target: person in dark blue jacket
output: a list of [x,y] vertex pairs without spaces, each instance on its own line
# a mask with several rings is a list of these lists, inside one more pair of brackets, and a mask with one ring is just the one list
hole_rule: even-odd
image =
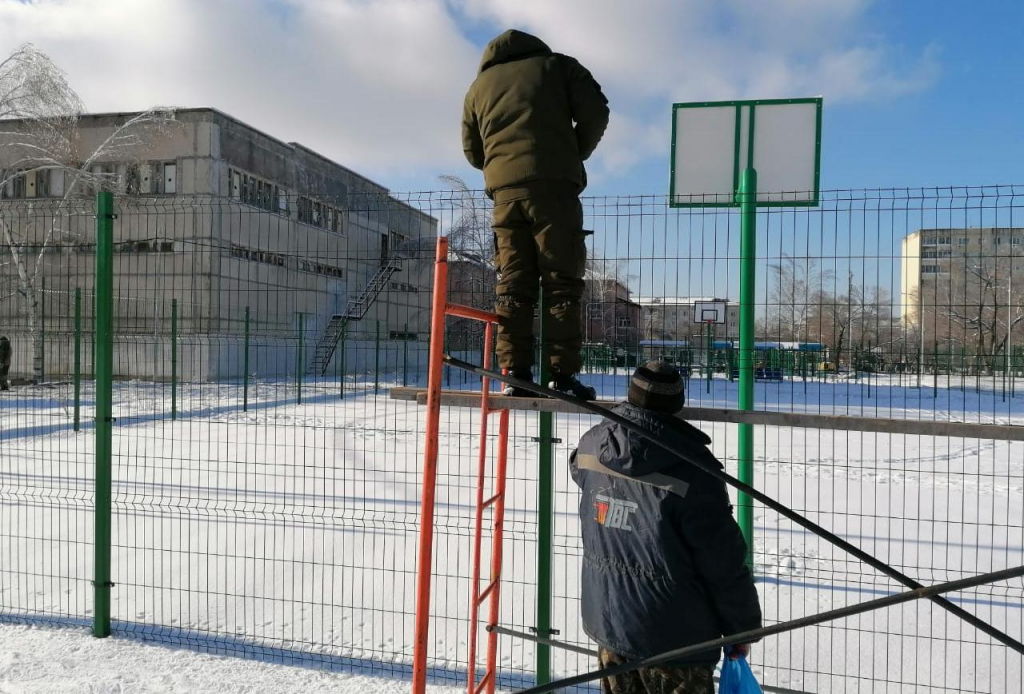
[[[761,627],[761,610],[751,571],[745,564],[746,545],[733,515],[725,484],[615,423],[605,421],[586,432],[570,459],[571,473],[582,491],[580,513],[584,554],[582,576],[582,618],[585,631],[599,645],[601,668]],[[711,438],[675,415],[684,403],[684,387],[678,372],[666,362],[648,362],[632,375],[627,401],[613,410],[677,449],[722,467],[707,447]],[[722,653],[716,648],[665,667],[643,669],[603,680],[603,690],[613,694],[714,694],[713,671]],[[732,657],[749,653],[749,644],[737,644]]]

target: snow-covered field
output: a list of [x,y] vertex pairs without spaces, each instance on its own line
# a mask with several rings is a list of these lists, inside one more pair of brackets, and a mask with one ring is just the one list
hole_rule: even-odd
[[[336,381],[304,385],[301,405],[291,384],[260,382],[250,391],[250,411],[243,412],[238,384],[184,385],[178,393],[179,419],[171,421],[169,386],[120,382],[115,388],[113,613],[116,635],[275,662],[296,662],[317,668],[407,677],[412,650],[413,598],[423,412],[416,405],[387,399],[388,384],[349,383],[341,400]],[[927,584],[1024,563],[1024,443],[770,427],[756,428],[756,485]],[[57,624],[79,624],[91,615],[93,444],[91,394],[87,389],[82,432],[71,431],[68,387],[17,389],[0,397],[0,615],[45,617]],[[1022,658],[930,605],[916,603],[766,640],[756,648],[753,663],[763,683],[811,692],[1016,692],[1024,675]],[[443,410],[431,661],[435,683],[457,685],[465,678],[470,556],[478,419],[472,409]],[[907,376],[855,381],[759,384],[757,402],[779,410],[997,423],[1024,424],[1024,392],[1012,397],[1002,382],[926,381],[919,390]],[[899,586],[772,513],[758,511],[755,557],[765,617],[776,622],[897,591]],[[501,622],[523,631],[534,625],[536,554],[536,415],[514,414]],[[554,624],[562,639],[587,644],[578,622],[577,496],[563,464],[574,443],[597,419],[580,414],[556,417]],[[957,595],[960,604],[1019,639],[1024,638],[1024,584],[1019,581]],[[502,638],[499,656],[507,688],[530,681],[535,655],[532,645]],[[728,407],[735,401],[735,384],[717,379],[690,382],[690,405]],[[705,423],[715,451],[735,473],[735,426]],[[553,667],[565,675],[592,669],[587,657],[556,653]],[[157,684],[182,651],[162,659],[138,661]],[[590,377],[607,395],[624,393],[625,375]],[[58,631],[36,629],[34,640],[72,638]],[[115,641],[88,642],[97,659]],[[0,683],[18,667],[0,659]],[[0,626],[2,640],[24,627]]]
[[[195,653],[181,649],[123,639],[94,640],[85,628],[74,629],[19,625],[0,625],[0,694],[120,694],[126,692],[211,694],[216,693],[244,694],[319,693],[342,694],[404,694],[409,691],[408,682],[386,677],[323,671],[279,662],[246,660],[232,657]],[[455,694],[464,688],[428,686],[430,694]]]

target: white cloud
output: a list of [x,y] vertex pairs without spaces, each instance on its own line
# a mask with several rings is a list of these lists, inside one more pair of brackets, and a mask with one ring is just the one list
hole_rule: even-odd
[[458,129],[463,96],[476,71],[480,50],[466,35],[469,28],[494,34],[513,26],[537,33],[558,51],[574,54],[591,69],[611,97],[614,121],[593,167],[596,178],[626,177],[631,166],[666,153],[669,102],[686,100],[824,94],[827,104],[897,97],[926,89],[938,79],[939,61],[934,47],[912,56],[874,31],[868,17],[870,0],[647,0],[253,0],[63,0],[0,0],[0,54],[30,40],[64,67],[92,110],[132,110],[158,104],[217,107],[284,140],[295,140],[381,180],[433,182],[434,174],[463,168]]

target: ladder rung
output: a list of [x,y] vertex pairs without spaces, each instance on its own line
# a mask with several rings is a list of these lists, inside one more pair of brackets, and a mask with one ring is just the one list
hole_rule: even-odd
[[498,493],[488,499],[482,503],[481,508],[486,508],[494,504],[498,499],[502,497],[502,493]]
[[492,580],[489,584],[487,588],[478,596],[477,601],[477,606],[483,603],[490,594],[497,587],[499,582],[496,580]]

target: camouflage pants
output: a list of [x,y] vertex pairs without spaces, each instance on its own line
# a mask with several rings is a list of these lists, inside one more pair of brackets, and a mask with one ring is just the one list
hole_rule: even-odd
[[581,368],[582,329],[580,301],[584,291],[585,248],[582,207],[577,196],[556,191],[546,192],[524,189],[499,191],[495,198],[493,225],[495,244],[495,263],[498,274],[496,312],[499,317],[496,346],[499,365],[512,371],[526,371],[534,365],[534,312],[541,290],[544,303],[543,325],[545,354],[552,374],[575,375]]
[[[684,666],[682,667],[663,667],[645,668],[620,675],[602,679],[602,691],[606,694],[715,694],[713,677],[714,666]],[[626,659],[601,647],[599,658],[601,669],[629,661]]]

